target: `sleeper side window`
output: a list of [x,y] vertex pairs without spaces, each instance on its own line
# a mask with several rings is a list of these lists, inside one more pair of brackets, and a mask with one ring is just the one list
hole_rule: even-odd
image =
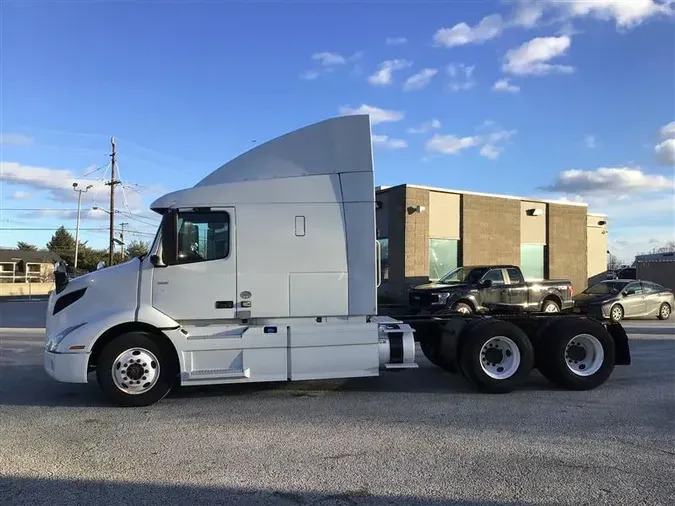
[[177,264],[181,264],[222,259],[229,257],[230,243],[230,224],[229,213],[224,212],[182,212],[178,214],[177,238],[178,248]]

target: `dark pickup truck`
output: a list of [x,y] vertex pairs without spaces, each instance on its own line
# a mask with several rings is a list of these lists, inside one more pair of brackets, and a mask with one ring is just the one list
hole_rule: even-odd
[[573,288],[571,282],[566,280],[549,280],[526,282],[519,267],[512,265],[485,265],[481,266],[466,266],[455,269],[436,282],[416,286],[409,291],[409,305],[413,312],[435,313],[442,310],[447,310],[465,313],[480,313],[493,311],[524,312],[557,312],[573,307]]

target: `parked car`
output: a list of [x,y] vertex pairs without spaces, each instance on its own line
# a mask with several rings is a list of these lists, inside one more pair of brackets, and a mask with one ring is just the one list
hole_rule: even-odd
[[573,287],[569,280],[549,280],[526,282],[520,268],[514,265],[483,265],[458,267],[435,282],[416,286],[409,291],[409,304],[413,312],[426,312],[433,313],[443,310],[448,310],[466,313],[486,312],[496,310],[559,312],[573,307]]
[[573,312],[584,314],[599,319],[608,319],[614,322],[620,321],[624,318],[643,317],[655,316],[666,321],[670,316],[675,305],[675,297],[673,291],[658,284],[641,280],[623,279],[617,280],[605,280],[588,288],[574,297],[574,303]]

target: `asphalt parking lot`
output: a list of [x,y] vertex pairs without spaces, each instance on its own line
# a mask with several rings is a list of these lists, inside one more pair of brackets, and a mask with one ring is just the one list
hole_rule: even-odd
[[[590,392],[559,391],[536,373],[524,390],[506,395],[483,395],[472,392],[459,378],[443,372],[420,357],[420,369],[368,379],[304,383],[179,389],[158,404],[142,409],[121,409],[105,404],[92,377],[90,385],[55,384],[42,370],[42,329],[3,329],[0,339],[0,503],[16,505],[59,504],[181,504],[375,505],[454,504],[465,506],[540,505],[671,505],[675,487],[675,335],[660,322],[628,322],[634,364],[618,368],[605,386]],[[1,318],[23,312],[5,307]]]

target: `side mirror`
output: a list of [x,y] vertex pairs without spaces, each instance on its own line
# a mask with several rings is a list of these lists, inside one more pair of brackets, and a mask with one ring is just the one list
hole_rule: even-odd
[[68,278],[66,265],[62,262],[55,262],[54,270],[55,290],[57,294],[61,292],[65,289],[68,284]]
[[98,262],[96,266],[96,270],[99,270],[105,267],[105,262],[101,260],[101,261]]
[[[177,235],[177,211],[168,211],[163,217],[161,224],[162,243],[162,263],[165,265],[173,265],[176,261],[178,252]],[[155,260],[154,262],[151,257],[151,262],[155,265]]]
[[493,286],[493,281],[489,279],[485,280],[483,280],[482,283],[481,283],[484,288],[489,288]]

